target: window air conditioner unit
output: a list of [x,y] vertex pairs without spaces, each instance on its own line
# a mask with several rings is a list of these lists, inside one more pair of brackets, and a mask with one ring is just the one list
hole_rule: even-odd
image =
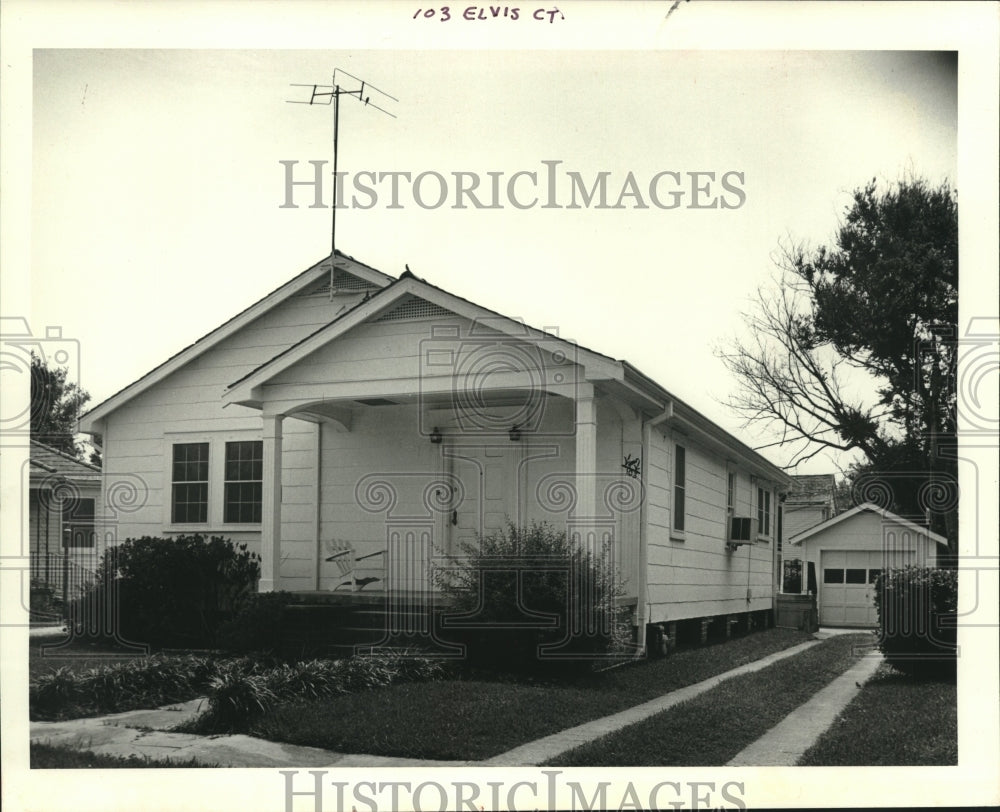
[[735,546],[754,543],[757,535],[757,518],[731,516],[729,522],[728,544]]

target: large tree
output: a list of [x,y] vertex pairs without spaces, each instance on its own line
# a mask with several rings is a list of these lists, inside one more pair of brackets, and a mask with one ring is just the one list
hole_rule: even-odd
[[739,386],[730,404],[748,420],[777,427],[789,452],[786,467],[793,468],[826,448],[861,453],[851,473],[866,497],[879,492],[879,501],[907,516],[931,516],[932,527],[957,543],[956,420],[956,332],[958,312],[958,226],[956,192],[945,183],[936,187],[921,179],[910,179],[882,189],[874,180],[855,192],[831,247],[784,247],[780,254],[777,284],[759,291],[755,308],[745,317],[751,338],[737,341],[721,354]]
[[78,418],[82,408],[90,399],[89,393],[74,382],[67,380],[68,372],[66,368],[55,366],[50,367],[39,355],[31,354],[30,429],[31,437],[78,459],[84,460],[84,449],[76,440]]

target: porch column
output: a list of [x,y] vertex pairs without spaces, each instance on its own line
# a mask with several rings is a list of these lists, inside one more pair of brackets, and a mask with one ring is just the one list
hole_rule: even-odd
[[282,428],[283,415],[263,414],[263,450],[261,549],[261,576],[259,584],[259,592],[270,592],[280,586],[281,482]]
[[581,541],[596,544],[599,540],[588,538],[596,519],[596,471],[597,441],[597,420],[593,386],[585,383],[580,385],[575,405],[575,467],[577,496],[576,513],[577,526],[581,535]]

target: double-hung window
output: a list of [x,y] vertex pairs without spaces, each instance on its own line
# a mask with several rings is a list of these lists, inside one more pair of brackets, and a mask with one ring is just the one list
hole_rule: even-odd
[[172,502],[171,519],[173,523],[206,523],[208,519],[209,459],[209,443],[205,442],[173,444],[172,485]]
[[263,465],[261,441],[226,442],[224,502],[224,523],[261,523]]
[[262,514],[263,444],[261,440],[247,439],[237,433],[197,437],[197,441],[172,442],[169,447],[171,489],[169,520],[172,525],[201,525],[200,529],[260,523]]
[[95,498],[78,498],[64,501],[62,509],[63,525],[63,546],[69,548],[93,548],[95,544]]
[[758,486],[757,512],[758,526],[758,534],[762,536],[771,537],[771,491]]
[[685,527],[686,476],[686,448],[680,445],[675,445],[674,470],[673,530],[679,534],[683,534]]

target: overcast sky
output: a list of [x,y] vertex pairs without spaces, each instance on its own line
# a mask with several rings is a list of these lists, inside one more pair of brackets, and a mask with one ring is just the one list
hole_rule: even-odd
[[[389,181],[375,185],[379,201],[369,209],[349,208],[338,213],[337,248],[393,276],[409,268],[435,285],[628,362],[752,445],[765,443],[721,404],[735,384],[712,350],[741,329],[740,313],[774,271],[772,255],[782,239],[829,242],[853,190],[874,177],[889,183],[909,173],[955,184],[957,163],[957,61],[952,54],[884,51],[355,51],[54,49],[35,51],[31,229],[31,324],[57,324],[81,345],[81,382],[98,403],[329,253],[330,211],[314,208],[310,189],[295,190],[296,209],[285,208],[285,161],[297,161],[296,180],[312,178],[311,160],[331,160],[332,109],[286,103],[303,95],[291,83],[328,83],[336,66],[396,96],[398,104],[373,94],[397,116],[392,118],[348,99],[341,102],[340,171],[439,173],[448,181],[448,199],[436,207],[439,186],[432,176],[421,188],[423,208],[404,181],[398,209],[389,208]],[[570,208],[568,172],[577,172],[588,186],[607,171],[609,205],[615,205],[631,171],[647,209],[627,195],[622,209]],[[455,208],[455,172],[477,173],[489,204],[489,172],[502,172],[500,209]],[[675,187],[683,192],[678,209],[659,209],[648,197],[649,180],[662,171],[680,172],[681,186],[665,175],[657,188],[665,205]],[[559,208],[543,209],[545,161],[557,161]],[[513,192],[519,203],[542,197],[537,207],[519,211],[507,195],[506,183],[518,171],[537,172],[539,192],[522,176]],[[716,173],[706,192],[693,199],[690,174]],[[846,461],[822,456],[800,472],[825,472]],[[688,209],[721,196],[718,209]]]

